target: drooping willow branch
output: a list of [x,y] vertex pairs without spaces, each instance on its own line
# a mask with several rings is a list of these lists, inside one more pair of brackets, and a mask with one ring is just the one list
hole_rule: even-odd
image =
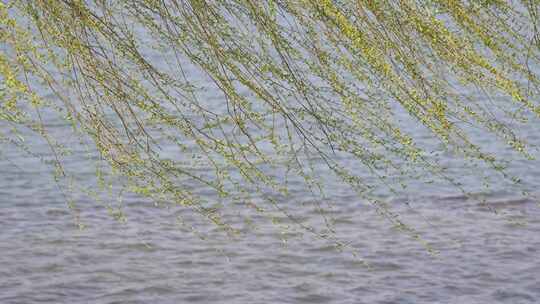
[[[320,161],[397,226],[415,233],[370,193],[381,185],[393,193],[420,174],[446,182],[469,194],[437,161],[396,118],[403,110],[453,154],[500,172],[500,177],[517,183],[519,178],[506,173],[504,163],[468,134],[473,126],[527,158],[533,158],[530,147],[506,121],[514,120],[535,122],[540,114],[538,66],[540,52],[538,2],[474,1],[259,1],[149,0],[111,1],[54,0],[20,1],[0,5],[0,59],[1,95],[0,118],[3,127],[0,136],[5,143],[25,146],[19,138],[24,129],[39,133],[46,139],[55,154],[54,162],[59,175],[65,175],[61,160],[66,149],[48,129],[42,113],[52,111],[72,126],[73,131],[96,148],[102,161],[125,180],[128,189],[150,198],[191,208],[232,233],[236,229],[224,222],[215,208],[207,208],[203,197],[195,192],[202,187],[211,191],[217,201],[246,202],[258,195],[265,199],[249,205],[264,211],[263,203],[295,219],[274,196],[288,194],[288,176],[301,178],[312,195],[324,197],[324,186],[314,166]],[[350,169],[342,160],[352,158],[374,178],[368,179]],[[502,96],[502,102],[485,102],[493,96]],[[165,154],[162,147],[172,147],[177,150]],[[313,232],[315,227],[303,226]]]

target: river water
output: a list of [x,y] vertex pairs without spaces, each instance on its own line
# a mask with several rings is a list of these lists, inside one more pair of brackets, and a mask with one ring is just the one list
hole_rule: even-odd
[[[244,218],[238,216],[236,224],[245,226],[245,233],[235,239],[225,236],[210,224],[198,220],[186,210],[159,208],[134,195],[125,195],[123,203],[128,219],[126,224],[113,220],[102,205],[81,195],[76,199],[84,229],[79,229],[61,191],[53,181],[50,169],[35,159],[11,147],[2,147],[0,161],[0,303],[286,303],[540,303],[540,207],[537,200],[521,197],[519,192],[496,178],[487,192],[479,180],[462,174],[466,168],[449,155],[441,158],[463,182],[496,209],[495,213],[479,202],[448,186],[411,185],[407,193],[398,196],[385,195],[384,200],[398,214],[419,231],[423,239],[438,252],[431,255],[422,243],[397,230],[371,207],[340,183],[330,181],[327,201],[332,203],[331,215],[334,219],[337,236],[350,243],[356,255],[349,249],[339,251],[332,245],[304,233],[284,232],[273,224],[254,218],[255,223],[242,222]],[[319,216],[312,200],[304,191],[292,184],[290,196],[283,202],[299,216],[307,219]],[[539,161],[518,161],[511,164],[509,170],[520,174],[531,193],[540,183]],[[91,180],[95,173],[85,157],[76,154],[69,160],[80,181]],[[520,130],[532,144],[540,144],[539,129],[534,123]],[[50,153],[42,140],[30,137],[25,140],[46,157]],[[484,145],[502,156],[513,157],[512,153],[500,145],[493,145],[486,139]],[[437,145],[427,133],[422,138],[428,144]],[[49,129],[63,129],[67,125],[51,123]],[[176,219],[180,214],[190,223],[181,225]],[[199,232],[191,231],[191,225],[197,225]],[[417,124],[411,123],[408,127],[413,130]]]

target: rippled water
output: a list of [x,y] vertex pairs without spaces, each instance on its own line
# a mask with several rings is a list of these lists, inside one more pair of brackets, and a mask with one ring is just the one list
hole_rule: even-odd
[[[362,207],[354,197],[335,197],[340,205],[335,214],[339,233],[349,239],[370,266],[366,266],[347,252],[339,253],[330,246],[306,238],[296,238],[284,245],[275,227],[261,227],[242,239],[234,241],[211,236],[204,241],[188,231],[175,229],[169,212],[129,202],[129,221],[126,226],[110,220],[102,210],[89,208],[83,216],[88,227],[81,231],[76,228],[60,197],[43,176],[2,171],[0,222],[2,229],[0,236],[0,303],[188,303],[224,302],[229,303],[537,303],[540,298],[540,210],[534,201],[490,198],[492,202],[515,219],[527,220],[525,225],[519,225],[495,215],[460,197],[426,197],[414,204],[414,210],[401,209],[402,216],[413,218],[421,212],[434,227],[421,226],[426,238],[441,252],[434,257],[428,255],[423,247],[408,237],[395,231],[367,207]],[[302,201],[300,195],[292,200]]]
[[[456,189],[445,186],[412,185],[403,196],[386,196],[385,200],[408,223],[418,229],[423,239],[440,253],[432,256],[421,243],[397,231],[374,210],[340,184],[331,184],[329,193],[337,234],[357,250],[358,258],[347,250],[340,252],[326,243],[304,234],[289,232],[285,243],[283,231],[261,219],[255,228],[240,215],[230,214],[235,224],[244,226],[246,233],[239,239],[229,239],[210,225],[205,225],[184,210],[169,210],[155,207],[135,196],[126,196],[124,201],[128,222],[124,224],[112,220],[102,206],[81,196],[77,202],[82,211],[81,218],[86,228],[78,230],[61,192],[52,181],[50,170],[38,161],[7,147],[0,156],[0,303],[344,303],[540,303],[540,207],[538,201],[523,198],[506,184],[494,182],[490,191],[482,193],[489,204],[499,211],[495,214],[475,200],[463,196]],[[290,197],[281,202],[306,219],[319,217],[313,201],[293,185]],[[526,187],[534,189],[540,184],[540,163],[517,161],[510,169],[524,178]],[[449,156],[442,159],[468,187],[481,188],[478,179],[460,175],[464,168]],[[82,180],[91,178],[93,172],[87,161],[76,155],[70,162]],[[539,128],[533,124],[521,131],[534,143],[539,144]],[[36,139],[35,148],[46,154],[46,146]],[[190,230],[192,223],[205,233],[202,237]],[[175,220],[181,214],[189,223],[182,226]],[[504,149],[496,145],[490,148],[505,156]],[[426,134],[424,141],[429,144],[434,141]],[[55,125],[59,130],[67,126]]]
[[[165,209],[153,207],[136,197],[126,197],[127,225],[114,221],[99,204],[81,198],[79,202],[85,229],[78,230],[60,192],[52,182],[50,172],[36,161],[7,148],[0,163],[0,303],[244,303],[538,303],[540,296],[540,209],[537,201],[519,198],[502,186],[486,194],[488,203],[500,210],[496,215],[474,200],[468,199],[450,188],[442,189],[438,195],[415,187],[408,196],[412,209],[403,204],[405,197],[388,197],[386,202],[395,207],[397,213],[421,232],[424,239],[441,253],[431,257],[422,244],[397,231],[360,200],[336,183],[331,200],[338,234],[358,250],[359,259],[347,251],[340,253],[323,241],[292,233],[288,242],[283,242],[282,232],[274,225],[264,222],[255,228],[246,227],[247,235],[235,240],[225,237],[209,225],[203,240],[189,229],[176,223],[175,217],[180,214],[191,217],[186,211]],[[318,215],[302,191],[294,191],[285,203],[307,219]],[[518,163],[515,169],[524,173],[531,184],[539,182],[537,163]],[[79,164],[81,176],[92,176],[92,170]]]

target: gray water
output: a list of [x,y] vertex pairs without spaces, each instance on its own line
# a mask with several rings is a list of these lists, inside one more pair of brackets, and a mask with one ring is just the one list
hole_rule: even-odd
[[[124,203],[128,219],[126,224],[114,221],[100,204],[82,197],[77,201],[85,228],[78,229],[60,191],[52,180],[50,171],[38,161],[6,147],[0,165],[0,303],[339,303],[538,303],[540,299],[540,209],[537,201],[520,197],[503,185],[494,185],[491,192],[485,194],[487,202],[499,210],[497,215],[475,200],[461,195],[456,189],[414,186],[407,197],[386,197],[387,203],[422,235],[439,253],[431,256],[423,245],[406,234],[397,231],[372,208],[338,183],[329,186],[336,191],[329,194],[337,234],[357,249],[358,258],[349,250],[339,251],[327,243],[304,234],[292,233],[288,241],[283,242],[283,233],[274,225],[264,222],[234,240],[225,236],[209,224],[197,223],[205,233],[204,238],[174,220],[180,213],[189,219],[191,214],[183,209],[171,210],[155,207],[135,196],[126,196]],[[317,213],[303,191],[293,187],[285,203],[305,218],[317,217]],[[523,174],[530,185],[537,185],[540,178],[537,162],[515,162],[512,169]],[[73,164],[83,180],[94,175],[81,156],[79,166],[76,155]],[[412,204],[410,209],[404,204],[405,198]]]
[[[419,231],[423,241],[429,243],[438,253],[430,254],[424,245],[396,229],[349,189],[336,181],[329,181],[328,203],[332,203],[331,216],[335,219],[336,234],[356,250],[339,251],[329,243],[297,231],[286,232],[270,222],[255,217],[256,228],[241,216],[231,215],[234,224],[244,228],[242,236],[232,239],[185,210],[160,208],[134,195],[125,195],[123,203],[128,219],[126,224],[113,220],[102,205],[82,196],[75,198],[85,229],[79,229],[61,191],[53,181],[49,167],[15,149],[2,147],[0,161],[0,303],[369,303],[540,303],[540,207],[537,200],[521,197],[519,191],[502,182],[493,172],[485,172],[494,182],[487,192],[477,177],[466,175],[465,165],[455,161],[451,155],[441,156],[442,163],[448,166],[463,183],[499,212],[495,213],[477,200],[464,196],[457,189],[444,185],[411,184],[407,192],[400,195],[385,195],[384,200],[406,222]],[[303,188],[292,184],[290,196],[280,201],[303,219],[319,218],[316,206]],[[524,178],[524,188],[533,192],[540,183],[540,167],[538,161],[527,162],[518,160],[508,169]],[[85,157],[75,154],[69,164],[83,184],[95,176]],[[539,129],[535,123],[519,129],[533,144],[540,144]],[[503,157],[514,157],[504,146],[492,144],[487,137],[482,144]],[[25,140],[45,156],[51,155],[42,139],[29,137]],[[426,145],[438,145],[427,133],[422,139]],[[415,129],[417,125],[411,122],[406,128],[418,134],[426,131]],[[61,124],[51,124],[49,130],[67,128]],[[180,224],[175,220],[180,214],[189,224]],[[191,225],[196,226],[204,235],[191,231]],[[215,102],[220,94],[209,91]]]

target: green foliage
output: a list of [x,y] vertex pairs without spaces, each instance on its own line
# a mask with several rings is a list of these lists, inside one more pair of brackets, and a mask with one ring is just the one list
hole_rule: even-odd
[[[393,193],[421,172],[450,184],[470,195],[417,141],[414,134],[397,123],[396,112],[403,110],[429,130],[447,150],[464,159],[486,164],[511,182],[520,182],[505,171],[504,161],[484,151],[484,147],[471,139],[469,125],[479,129],[494,140],[504,142],[524,158],[532,158],[529,145],[504,123],[505,119],[535,120],[540,114],[538,73],[532,68],[540,61],[539,2],[531,0],[514,1],[296,1],[113,0],[93,1],[71,0],[19,0],[0,5],[0,121],[12,131],[0,134],[3,143],[24,146],[19,130],[32,130],[45,138],[54,152],[58,178],[68,176],[61,163],[65,150],[43,124],[42,111],[55,111],[87,145],[96,148],[101,159],[96,162],[98,184],[107,189],[106,172],[122,177],[125,189],[163,204],[177,205],[193,210],[233,235],[239,232],[220,217],[220,208],[208,207],[217,201],[225,208],[241,207],[262,215],[269,209],[285,213],[294,224],[327,240],[321,230],[302,223],[274,198],[287,195],[289,177],[300,177],[313,195],[324,198],[324,187],[313,165],[321,159],[336,176],[346,183],[398,228],[418,238],[418,234],[371,193],[381,185]],[[349,169],[336,155],[346,155],[357,160],[375,179],[368,181]],[[219,100],[210,100],[198,79],[207,77],[221,93]],[[491,106],[476,97],[507,96],[497,107],[503,117],[494,115]],[[177,158],[163,157],[160,145],[175,145]],[[193,192],[200,187],[210,190],[215,202]],[[114,217],[125,220],[120,210],[109,209]],[[207,163],[212,170],[201,173],[196,169]],[[270,175],[269,167],[286,178]],[[331,231],[331,221],[326,219],[327,227]]]

